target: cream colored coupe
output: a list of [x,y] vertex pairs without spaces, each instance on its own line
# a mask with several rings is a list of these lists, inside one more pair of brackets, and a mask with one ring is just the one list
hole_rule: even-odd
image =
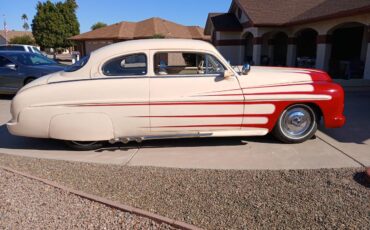
[[40,138],[49,138],[65,140],[74,148],[83,150],[100,148],[103,141],[118,142],[141,141],[149,139],[201,137],[265,135],[271,131],[282,141],[292,143],[302,142],[312,137],[316,131],[319,118],[323,116],[326,127],[341,127],[346,120],[342,114],[344,105],[343,92],[342,88],[333,82],[325,72],[305,69],[263,67],[244,68],[240,73],[236,72],[212,45],[202,41],[174,39],[156,39],[131,41],[118,43],[99,49],[64,71],[42,77],[22,88],[12,101],[11,109],[12,119],[7,125],[10,132],[15,135]]

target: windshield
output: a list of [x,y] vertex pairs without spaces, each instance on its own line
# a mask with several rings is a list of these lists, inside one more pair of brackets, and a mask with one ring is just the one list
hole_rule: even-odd
[[85,66],[88,61],[90,57],[90,55],[86,56],[82,58],[77,62],[74,64],[70,66],[66,67],[65,72],[72,72],[76,71],[80,69],[84,66]]
[[42,55],[34,53],[13,53],[8,55],[10,56],[10,57],[20,63],[24,65],[30,66],[41,65],[52,65],[57,64],[56,62]]
[[44,56],[42,52],[36,47],[32,47],[32,48],[35,54],[36,53],[37,53]]

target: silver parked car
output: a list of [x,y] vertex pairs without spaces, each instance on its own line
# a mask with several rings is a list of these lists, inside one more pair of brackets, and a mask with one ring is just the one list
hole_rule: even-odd
[[35,53],[15,51],[0,51],[0,94],[14,94],[21,88],[28,83],[35,79],[51,73],[57,72],[63,70],[65,67],[50,59],[42,55]]

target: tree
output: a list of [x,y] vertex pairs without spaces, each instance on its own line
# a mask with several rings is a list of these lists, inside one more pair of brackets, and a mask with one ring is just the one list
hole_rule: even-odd
[[28,18],[26,14],[22,14],[21,18],[23,21],[23,27],[25,31],[28,31],[29,29]]
[[36,43],[34,39],[29,35],[25,35],[21,36],[13,37],[14,38],[10,39],[9,43],[12,44],[16,44],[31,45],[35,45]]
[[29,26],[27,22],[26,21],[23,25],[23,29],[26,31],[28,31],[29,30]]
[[162,34],[155,34],[151,37],[154,39],[162,39],[166,37]]
[[32,22],[32,31],[36,41],[42,48],[54,48],[55,51],[57,47],[58,48],[65,48],[71,46],[72,42],[68,38],[75,35],[79,34],[79,23],[76,14],[76,10],[78,6],[75,0],[66,0],[65,2],[61,2],[53,3],[49,0],[45,2],[38,2],[36,7],[37,11],[35,16]]
[[96,23],[91,26],[91,30],[95,30],[100,28],[108,26],[107,25],[107,24],[102,22],[98,22]]

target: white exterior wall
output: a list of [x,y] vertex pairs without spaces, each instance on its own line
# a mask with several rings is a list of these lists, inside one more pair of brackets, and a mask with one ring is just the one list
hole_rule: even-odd
[[296,59],[297,47],[295,44],[288,44],[287,53],[287,63],[286,61],[287,66],[293,66],[291,67],[295,66]]
[[253,59],[254,65],[260,65],[261,59],[261,55],[262,45],[260,44],[255,44],[253,47]]
[[365,63],[364,78],[365,79],[369,79],[370,81],[370,45],[368,42],[367,47],[366,61]]
[[368,47],[367,48],[368,44],[368,27],[364,27],[363,37],[362,42],[362,46],[360,59],[363,61],[367,60],[366,59]]
[[216,47],[226,60],[232,65],[240,65],[242,64],[242,60],[241,58],[243,54],[243,47],[241,46],[218,46]]
[[[244,46],[240,45],[226,45],[224,46],[216,46],[216,47],[219,51],[225,58],[225,59],[229,61],[231,65],[241,65],[243,61],[244,53]],[[238,32],[217,32],[216,35],[216,40],[220,41],[227,40],[240,40],[242,35]]]
[[317,44],[316,67],[318,69],[319,69],[327,71],[329,68],[329,63],[331,55],[331,44]]

